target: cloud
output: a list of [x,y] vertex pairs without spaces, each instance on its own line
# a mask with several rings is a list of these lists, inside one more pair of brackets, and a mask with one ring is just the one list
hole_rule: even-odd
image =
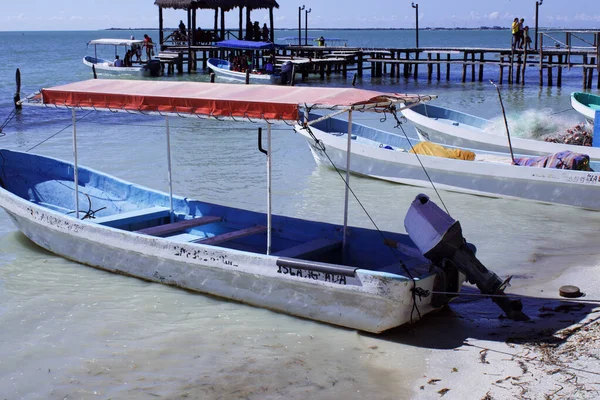
[[7,21],[12,22],[17,21],[15,22],[24,21],[26,20],[25,15],[21,13],[21,14],[9,16],[4,17],[4,20]]
[[577,14],[576,14],[573,19],[576,21],[589,21],[600,22],[600,15]]
[[500,16],[500,13],[496,11],[489,14],[487,18],[490,20],[498,20]]

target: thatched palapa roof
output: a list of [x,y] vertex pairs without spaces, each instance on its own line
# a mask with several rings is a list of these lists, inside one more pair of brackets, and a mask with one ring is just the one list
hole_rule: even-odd
[[183,9],[216,9],[221,8],[225,11],[229,11],[235,8],[242,7],[246,7],[251,10],[259,9],[280,8],[276,0],[197,0],[155,0],[154,4],[162,8]]

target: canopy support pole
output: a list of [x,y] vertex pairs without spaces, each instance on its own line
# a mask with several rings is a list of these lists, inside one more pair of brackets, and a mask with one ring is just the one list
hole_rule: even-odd
[[171,150],[170,131],[169,120],[168,116],[165,116],[166,128],[167,149],[168,167],[168,176],[169,190],[170,212],[170,222],[174,222],[173,196],[172,172],[171,155]]
[[76,112],[75,108],[72,108],[72,115],[73,137],[73,142],[74,164],[74,178],[75,200],[75,206],[76,218],[79,219],[79,197],[78,190],[79,192],[78,185],[78,155],[77,151],[76,128]]
[[271,123],[267,123],[268,130],[267,145],[267,255],[271,254],[272,232],[272,158],[271,156],[272,152],[271,141],[272,136]]
[[344,218],[343,235],[343,249],[347,248],[346,247],[347,230],[348,220],[349,200],[349,196],[350,162],[351,151],[352,123],[352,110],[348,110],[348,130],[346,163],[345,188]]

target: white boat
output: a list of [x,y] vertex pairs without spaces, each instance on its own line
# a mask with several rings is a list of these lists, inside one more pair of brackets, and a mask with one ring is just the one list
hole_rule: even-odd
[[594,124],[596,112],[600,110],[600,96],[589,93],[581,92],[573,92],[571,95],[571,104],[573,108],[582,115],[583,115],[587,122],[593,125]]
[[[465,274],[487,294],[503,294],[503,282],[479,263],[460,234],[460,225],[421,194],[411,205],[404,222],[407,234],[352,227],[347,224],[348,204],[346,200],[343,226],[271,214],[271,124],[295,122],[302,107],[352,112],[356,109],[381,112],[399,101],[419,101],[418,97],[404,96],[346,88],[320,88],[174,82],[115,80],[106,79],[79,82],[42,90],[39,95],[28,98],[28,104],[72,109],[74,125],[77,109],[165,115],[170,192],[162,193],[77,165],[77,128],[73,126],[74,163],[15,151],[1,150],[0,203],[20,230],[39,246],[68,259],[105,270],[184,288],[297,316],[369,332],[380,332],[417,319],[448,302],[447,293],[459,292]],[[267,126],[266,152],[267,178],[267,213],[258,213],[173,195],[169,122],[170,116],[182,116],[236,120],[247,118]],[[500,296],[493,299],[513,318],[525,318],[519,303]]]
[[[505,133],[501,135],[489,132],[492,121],[443,107],[426,104],[421,104],[402,111],[403,116],[413,124],[421,140],[426,140],[446,145],[500,152],[509,152],[508,138]],[[574,152],[587,154],[593,160],[600,160],[600,147],[583,146],[571,144],[556,143],[510,136],[513,151],[520,154],[539,155],[545,155],[567,150]]]
[[[495,197],[518,198],[547,203],[563,204],[596,210],[600,210],[600,173],[591,171],[573,170],[524,166],[527,162],[521,158],[516,160],[524,165],[513,165],[510,154],[473,150],[474,161],[426,155],[417,156],[409,151],[417,144],[431,142],[412,142],[396,133],[392,133],[353,123],[350,142],[345,134],[347,121],[331,118],[303,126],[297,125],[294,129],[306,138],[316,163],[347,170],[346,156],[350,147],[353,161],[349,171],[354,173],[388,181],[423,187],[432,187],[432,181],[436,188],[465,193]],[[600,162],[588,162],[594,171],[600,171]],[[588,161],[585,157],[580,157],[584,164]]]
[[[96,39],[88,42],[88,47],[93,44],[94,48],[94,55],[87,55],[83,57],[83,63],[91,68],[93,67],[97,74],[102,75],[106,75],[114,77],[119,76],[123,76],[127,77],[134,76],[143,77],[158,76],[161,71],[160,60],[150,60],[145,63],[140,63],[130,66],[114,66],[115,55],[119,55],[123,61],[126,51],[131,49],[135,46],[143,46],[144,40],[116,39],[108,38],[110,39]],[[98,46],[110,46],[114,47],[114,56],[109,60],[98,57]]]
[[[246,82],[246,72],[236,71],[232,69],[232,64],[226,60],[214,58],[207,59],[207,67],[214,72],[216,77],[229,81],[234,81],[244,83]],[[250,71],[248,74],[249,83],[256,84],[278,84],[280,81],[280,76],[277,74],[261,73],[257,71]]]

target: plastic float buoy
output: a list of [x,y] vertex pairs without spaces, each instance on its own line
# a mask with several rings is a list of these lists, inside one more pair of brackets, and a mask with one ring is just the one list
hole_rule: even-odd
[[570,285],[566,285],[559,288],[559,292],[560,296],[568,298],[575,298],[583,296],[583,294],[577,286]]

